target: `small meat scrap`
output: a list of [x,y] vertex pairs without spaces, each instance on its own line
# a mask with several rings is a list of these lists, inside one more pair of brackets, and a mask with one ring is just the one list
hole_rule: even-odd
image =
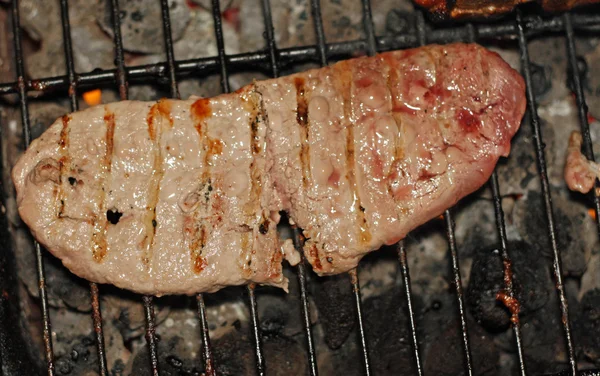
[[567,185],[571,190],[583,193],[587,193],[593,188],[596,178],[600,178],[600,165],[587,159],[581,152],[582,141],[582,137],[580,133],[576,131],[573,131],[570,136],[567,152],[567,157],[564,170],[564,177]]
[[498,55],[476,44],[451,44],[388,52],[372,57],[362,57],[276,79],[255,82],[235,92],[211,98],[165,99],[155,102],[125,101],[91,107],[58,120],[38,139],[34,140],[13,169],[19,213],[36,239],[74,273],[93,282],[108,283],[143,294],[162,295],[213,292],[227,286],[252,283],[288,288],[281,262],[296,264],[302,259],[290,241],[281,242],[277,229],[281,211],[302,230],[304,256],[318,275],[342,273],[354,269],[365,254],[402,239],[409,231],[437,216],[486,182],[500,157],[509,155],[511,139],[519,128],[526,104],[524,79]]

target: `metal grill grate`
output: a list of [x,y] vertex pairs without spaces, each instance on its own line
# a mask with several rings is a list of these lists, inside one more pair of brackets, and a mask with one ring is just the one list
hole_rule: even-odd
[[[228,68],[242,69],[257,63],[269,68],[273,77],[277,77],[281,68],[290,64],[311,61],[326,65],[329,60],[358,50],[373,55],[377,52],[433,43],[445,43],[455,41],[476,41],[480,39],[510,36],[517,38],[520,50],[521,68],[526,81],[528,106],[531,117],[539,173],[553,255],[553,265],[559,299],[569,366],[568,374],[598,374],[592,371],[578,372],[570,323],[568,306],[562,276],[560,252],[556,240],[555,222],[543,148],[543,142],[532,81],[527,41],[531,36],[546,32],[559,32],[565,35],[571,75],[574,85],[585,155],[593,161],[593,153],[587,116],[587,108],[578,70],[573,29],[600,25],[600,14],[566,14],[548,19],[524,18],[518,9],[515,19],[503,23],[471,25],[443,29],[427,30],[422,13],[417,13],[415,29],[407,34],[379,37],[375,36],[370,0],[362,0],[363,20],[365,39],[326,44],[319,0],[311,0],[311,8],[317,42],[314,46],[278,49],[275,43],[270,0],[261,0],[265,24],[266,50],[229,56],[225,54],[219,0],[212,0],[212,9],[218,53],[216,57],[175,61],[167,0],[160,0],[167,62],[135,67],[125,67],[121,35],[118,0],[111,0],[117,69],[79,74],[75,73],[68,15],[68,0],[60,0],[67,75],[31,81],[25,77],[19,18],[19,1],[12,0],[12,21],[17,78],[15,82],[0,84],[0,95],[16,93],[19,97],[25,147],[31,142],[27,92],[42,89],[67,89],[72,111],[78,110],[77,95],[79,87],[103,84],[116,84],[122,101],[128,97],[128,79],[159,78],[169,80],[171,97],[179,98],[177,79],[200,71],[219,70],[222,92],[229,92]],[[444,215],[461,326],[464,368],[466,374],[473,375],[473,369],[457,250],[451,213],[448,209]],[[36,241],[35,248],[41,305],[47,374],[54,375],[54,358],[46,286],[40,245]],[[402,240],[397,246],[409,319],[413,353],[417,375],[423,374],[406,251]],[[514,294],[510,269],[511,265],[497,174],[493,173],[490,181],[506,282],[506,294],[512,298]],[[306,271],[304,258],[297,268],[310,375],[318,375],[316,353],[311,330]],[[95,283],[90,283],[92,314],[97,344],[100,376],[108,375],[98,287]],[[254,343],[256,372],[263,376],[266,372],[254,285],[247,286]],[[154,332],[155,326],[153,297],[143,296],[146,321],[146,338],[150,355],[150,366],[154,375],[159,375],[158,347]],[[357,311],[359,340],[365,375],[371,375],[366,331],[363,326],[360,287],[356,271],[352,271],[351,276]],[[203,296],[199,293],[197,300],[206,375],[216,375]],[[521,376],[527,374],[518,315],[514,315],[512,321]],[[597,228],[600,234],[600,199],[594,195]],[[300,250],[303,241],[299,230],[294,228],[294,245]]]

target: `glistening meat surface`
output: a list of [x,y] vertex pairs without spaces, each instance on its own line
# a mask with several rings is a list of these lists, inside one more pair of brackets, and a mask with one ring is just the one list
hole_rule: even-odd
[[91,281],[111,284],[145,294],[192,294],[250,282],[287,287],[282,271],[283,257],[295,263],[299,257],[277,238],[276,226],[282,209],[305,232],[304,254],[318,274],[337,274],[353,268],[366,253],[401,239],[412,229],[434,217],[486,182],[500,156],[509,154],[511,138],[518,129],[525,107],[524,80],[497,55],[477,45],[455,44],[392,52],[341,62],[333,66],[249,85],[236,92],[208,99],[162,100],[152,103],[127,101],[98,106],[60,118],[32,144],[13,169],[19,212],[38,240],[76,274]]

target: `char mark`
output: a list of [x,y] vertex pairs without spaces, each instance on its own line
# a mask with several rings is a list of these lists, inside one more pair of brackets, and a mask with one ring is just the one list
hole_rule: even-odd
[[301,130],[301,138],[300,161],[302,168],[302,180],[304,188],[307,189],[310,176],[310,145],[309,132],[308,109],[307,95],[305,81],[302,77],[294,77],[294,83],[296,90],[296,99],[297,103],[296,118],[298,124]]
[[102,262],[105,258],[108,250],[107,237],[107,231],[109,223],[106,213],[106,192],[108,189],[106,182],[111,171],[112,160],[114,149],[115,115],[105,105],[104,121],[106,129],[105,138],[105,143],[106,147],[104,156],[102,159],[102,164],[101,169],[102,173],[101,184],[100,209],[93,220],[94,228],[92,237],[93,245],[92,244],[93,259],[97,262]]
[[64,213],[66,197],[64,195],[64,191],[62,185],[64,178],[70,167],[70,157],[68,151],[70,143],[70,138],[69,140],[70,132],[69,123],[72,117],[68,115],[64,115],[62,118],[62,128],[60,134],[59,146],[60,146],[59,173],[59,181],[57,193],[57,200],[58,204],[57,217],[62,218]]
[[355,172],[356,166],[355,154],[354,127],[354,119],[352,107],[352,100],[353,96],[352,89],[352,83],[353,77],[351,71],[351,67],[341,66],[343,68],[350,68],[350,70],[343,73],[341,76],[345,82],[342,83],[343,87],[342,91],[344,100],[343,110],[347,133],[346,138],[346,175],[351,191],[353,198],[353,210],[356,214],[356,221],[358,225],[358,238],[361,243],[368,243],[371,239],[371,235],[366,218],[364,209],[361,203],[361,199],[357,185]]
[[[200,148],[204,154],[204,159],[203,168],[200,181],[200,186],[205,187],[204,192],[205,205],[200,205],[198,208],[204,207],[211,211],[207,216],[212,217],[212,205],[210,205],[211,192],[212,192],[210,164],[211,157],[222,153],[223,144],[220,140],[212,139],[208,136],[207,121],[212,115],[212,110],[209,98],[202,98],[197,100],[191,105],[190,110],[191,115],[194,126],[199,136]],[[203,251],[206,245],[208,236],[208,232],[205,222],[207,220],[200,215],[200,209],[196,209],[187,220],[188,224],[185,233],[188,237],[188,243],[192,270],[195,274],[199,274],[207,267],[207,262],[203,255]]]

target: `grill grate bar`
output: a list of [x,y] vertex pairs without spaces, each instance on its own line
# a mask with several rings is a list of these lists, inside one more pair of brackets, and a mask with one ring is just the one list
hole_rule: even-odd
[[[512,262],[508,252],[506,231],[499,185],[496,171],[494,171],[491,178],[490,182],[493,195],[494,207],[497,229],[501,244],[501,256],[504,267],[504,272],[505,292],[509,299],[515,299],[513,284],[513,275],[511,269]],[[517,351],[519,362],[519,371],[522,376],[526,375],[526,368],[525,364],[520,322],[519,319],[518,305],[516,312],[512,312],[511,321],[517,347]]]
[[124,63],[123,47],[120,23],[120,13],[119,0],[111,0],[112,22],[114,37],[114,41],[116,52],[116,56],[115,61],[117,68],[115,76],[119,91],[120,100],[128,100],[128,93],[127,72]]
[[532,81],[526,34],[525,30],[526,26],[523,21],[520,10],[517,10],[516,24],[518,28],[518,39],[520,50],[520,55],[521,65],[526,84],[527,90],[528,109],[531,115],[531,124],[533,128],[534,136],[534,140],[542,193],[544,197],[544,202],[548,224],[549,237],[551,244],[554,259],[553,266],[557,291],[559,296],[563,327],[566,343],[570,369],[572,375],[577,376],[577,367],[569,317],[568,302],[566,296],[563,282],[560,252],[557,244],[551,195],[545,160],[544,149],[535,95],[534,96]]
[[321,12],[320,0],[311,0],[311,13],[313,18],[314,30],[317,37],[317,54],[319,62],[321,66],[327,66],[327,47],[325,39],[324,31]]
[[[305,46],[283,49],[279,51],[280,63],[283,65],[313,60],[317,53],[316,46]],[[376,37],[378,49],[382,51],[411,47],[417,45],[417,39],[413,34]],[[181,61],[176,64],[177,72],[182,74],[217,68],[219,63],[217,57],[209,57]],[[164,77],[167,68],[165,63],[159,63],[126,68],[130,78],[135,79],[154,77]],[[444,43],[463,40],[468,36],[468,29],[454,29],[432,30],[428,36],[429,43]],[[477,34],[484,38],[511,36],[516,35],[516,26],[512,24],[500,24],[496,25],[477,25]],[[332,43],[327,46],[327,53],[329,57],[340,56],[345,56],[358,49],[365,49],[365,41],[361,39],[347,42]],[[562,18],[553,18],[541,21],[527,18],[524,23],[530,24],[529,34],[537,34],[542,32],[562,30],[563,24]],[[262,63],[268,58],[264,52],[260,51],[227,56],[228,64],[232,67],[241,67],[251,63]],[[115,70],[97,70],[79,75],[79,85],[89,85],[109,82],[115,77]],[[36,90],[65,87],[67,81],[64,76],[53,77],[28,81],[27,90]],[[578,14],[573,16],[574,24],[580,28],[591,26],[600,22],[600,15],[586,14],[582,15]],[[17,93],[17,82],[0,84],[0,94]]]
[[[278,50],[279,67],[316,60],[317,52],[317,46],[304,46]],[[175,62],[176,72],[180,75],[188,75],[202,71],[210,71],[219,67],[219,61],[217,57],[208,57]],[[241,68],[246,67],[250,64],[256,64],[270,70],[269,54],[263,51],[253,52],[226,56],[227,63],[230,68]],[[382,36],[376,38],[378,51],[386,51],[411,47],[418,45],[417,36],[409,34]],[[126,68],[126,75],[130,80],[154,78],[164,78],[168,69],[165,62]],[[556,17],[541,21],[537,18],[524,18],[523,25],[529,25],[527,35],[535,35],[543,32],[562,31],[564,23],[562,17]],[[445,43],[465,40],[468,36],[469,30],[465,28],[433,30],[428,31],[427,39],[429,43]],[[105,83],[113,83],[119,73],[114,69],[108,70],[96,70],[78,75],[78,85],[83,86],[92,86]],[[496,24],[492,25],[477,25],[475,29],[478,36],[484,39],[517,35],[517,27],[513,24]],[[326,54],[330,58],[346,56],[357,50],[366,50],[366,42],[361,39],[352,41],[327,44]],[[35,91],[55,89],[64,89],[68,84],[68,79],[64,76],[59,76],[32,80],[25,81],[26,91]],[[600,14],[575,14],[571,16],[574,27],[581,29],[600,24]],[[0,95],[19,92],[19,82],[0,84]]]
[[[126,68],[124,62],[123,47],[121,33],[119,0],[111,0],[112,19],[113,25],[114,40],[116,52],[116,56],[115,61],[117,68],[115,76],[121,100],[128,100],[128,85]],[[158,357],[157,348],[157,342],[155,336],[155,321],[153,299],[151,296],[143,296],[142,299],[144,308],[145,320],[145,327],[146,331],[145,336],[147,342],[152,373],[155,376],[159,375]]]
[[153,376],[159,376],[158,345],[155,333],[155,314],[154,310],[153,297],[146,295],[142,297],[144,307],[145,319],[145,338],[147,343],[152,373]]
[[452,261],[452,269],[456,291],[457,301],[459,311],[462,334],[462,342],[464,353],[466,370],[468,375],[473,375],[472,361],[465,310],[462,283],[462,279],[460,274],[459,261],[454,232],[454,225],[450,210],[446,210],[444,216],[446,227],[446,231],[449,244],[449,248]]
[[294,247],[301,253],[301,260],[297,267],[297,274],[300,288],[302,308],[304,329],[306,338],[309,360],[309,374],[312,376],[318,376],[318,371],[317,362],[311,327],[310,306],[308,299],[307,285],[306,278],[305,258],[302,251],[303,247],[302,241],[303,237],[297,227],[294,224],[293,229],[293,239]]
[[[61,12],[61,18],[63,34],[63,41],[65,53],[65,59],[67,67],[67,75],[69,82],[69,93],[70,107],[72,112],[76,111],[79,109],[77,95],[77,79],[74,66],[74,62],[70,28],[68,0],[60,0]],[[98,284],[91,282],[90,287],[93,326],[96,339],[99,367],[99,374],[102,376],[108,375],[102,318],[100,306]]]
[[257,304],[255,294],[255,288],[254,284],[247,285],[247,290],[249,298],[251,318],[252,322],[252,333],[255,343],[254,342],[256,361],[256,369],[257,375],[262,376],[266,374],[265,360],[263,355],[262,346],[262,336],[259,322]]
[[[500,252],[504,267],[504,272],[505,292],[509,299],[514,299],[515,297],[513,286],[513,275],[511,270],[512,262],[508,252],[507,241],[507,237],[503,211],[499,184],[496,170],[494,170],[489,182],[491,187],[494,204],[495,217],[499,237],[501,244],[501,248]],[[524,357],[521,329],[519,318],[518,305],[516,310],[511,318],[512,327],[517,347],[517,354],[519,361],[519,369],[521,376],[526,376],[526,369]],[[468,35],[467,42],[475,42],[477,38],[476,30],[472,23],[467,24]]]
[[[301,234],[297,227],[293,225],[293,243],[295,248],[301,255],[301,262],[296,266],[298,281],[300,286],[302,315],[305,336],[307,345],[309,366],[309,374],[312,376],[318,376],[318,369],[315,348],[312,334],[310,314],[310,305],[308,299],[306,280],[305,259],[302,250],[302,245]],[[262,5],[266,31],[265,32],[271,73],[274,78],[277,78],[279,69],[277,57],[278,53],[274,37],[274,31],[273,27],[270,0],[264,0],[260,3]]]
[[200,320],[201,330],[201,336],[203,351],[202,355],[205,367],[205,376],[216,376],[216,370],[214,366],[214,361],[212,352],[212,348],[210,342],[208,323],[206,316],[206,311],[203,294],[196,294],[198,314]]
[[[226,58],[222,25],[220,6],[219,0],[212,0],[212,12],[218,53],[220,72],[221,90],[226,93],[230,93],[229,77]],[[249,300],[252,325],[252,333],[254,341],[254,346],[256,359],[255,366],[258,375],[265,375],[265,363],[262,348],[262,338],[259,321],[256,298],[253,284],[246,286]]]
[[[454,231],[454,225],[451,213],[448,208],[444,213],[444,217],[449,248],[452,264],[452,270],[456,292],[457,301],[460,319],[462,339],[462,345],[464,353],[464,363],[466,372],[469,376],[473,375],[472,359],[467,325],[462,283],[462,279],[460,273],[459,260]],[[425,45],[427,42],[427,36],[423,13],[419,11],[417,14],[416,27],[418,40],[420,45]],[[467,38],[473,35],[472,27],[467,26],[464,30]]]
[[[588,108],[586,103],[578,67],[572,19],[571,15],[567,13],[563,16],[564,20],[565,29],[567,40],[567,48],[569,64],[571,71],[571,76],[575,88],[576,100],[583,141],[583,151],[588,160],[595,161],[588,119]],[[595,186],[596,188],[593,192],[594,210],[595,208],[597,229],[600,236],[600,201],[599,196],[596,192],[600,187],[599,181],[596,179]]]
[[[174,53],[168,0],[161,0],[161,11],[163,27],[163,37],[167,59],[167,67],[170,90],[171,97],[179,100],[180,97],[176,75],[176,65]],[[215,376],[215,371],[214,362],[210,340],[207,320],[206,315],[206,309],[203,296],[202,294],[196,294],[197,308],[201,329],[202,352],[206,376]]]
[[278,59],[275,42],[273,22],[272,17],[272,13],[270,4],[270,0],[262,0],[261,3],[263,14],[264,21],[265,25],[265,36],[267,45],[268,53],[268,62],[271,68],[271,72],[274,78],[278,76],[278,70],[277,61]]
[[422,362],[420,357],[415,316],[413,307],[411,285],[407,255],[403,239],[397,243],[399,260],[401,265],[401,269],[407,304],[409,316],[412,344],[414,352],[417,374],[417,375],[421,376],[423,375]]
[[[12,4],[11,15],[15,57],[15,61],[17,76],[17,84],[16,88],[18,93],[23,131],[23,139],[25,148],[29,147],[31,140],[31,131],[27,96],[25,83],[24,62],[20,30],[20,23],[19,0],[13,0]],[[51,376],[55,375],[55,370],[51,326],[46,286],[45,271],[41,247],[39,243],[34,240],[34,245],[36,261],[36,266],[39,284],[39,291],[43,323],[43,338],[47,375]]]
[[179,99],[180,97],[176,77],[176,67],[173,47],[173,43],[171,29],[171,25],[168,0],[161,0],[161,11],[163,30],[163,39],[165,44],[165,48],[167,60],[167,73],[170,87],[171,97]]
[[360,287],[357,269],[352,269],[349,273],[351,277],[352,288],[354,293],[356,309],[359,333],[360,342],[365,370],[365,375],[371,375],[371,369],[370,365],[368,347],[366,339],[364,323],[363,324],[362,305]]

